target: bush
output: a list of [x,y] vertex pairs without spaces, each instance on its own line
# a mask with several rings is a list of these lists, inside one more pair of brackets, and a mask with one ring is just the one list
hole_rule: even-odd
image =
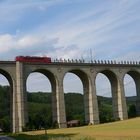
[[9,117],[5,116],[7,117],[5,117],[1,119],[0,120],[0,128],[1,128],[3,132],[10,132],[10,121]]
[[136,106],[132,104],[130,105],[129,106],[128,114],[129,118],[136,117]]

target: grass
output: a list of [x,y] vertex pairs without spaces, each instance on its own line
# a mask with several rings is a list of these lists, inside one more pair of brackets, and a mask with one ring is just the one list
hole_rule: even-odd
[[81,127],[68,128],[64,129],[55,129],[49,130],[47,131],[47,135],[45,135],[45,131],[44,130],[40,131],[34,131],[26,132],[19,134],[15,134],[9,135],[15,138],[17,140],[140,140],[140,116],[139,118],[131,119],[123,121],[113,122],[115,123],[109,123],[97,125],[93,125]]

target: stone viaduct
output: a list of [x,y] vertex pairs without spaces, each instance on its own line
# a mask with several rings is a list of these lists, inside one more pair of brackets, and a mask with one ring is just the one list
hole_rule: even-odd
[[112,96],[113,112],[115,120],[123,120],[128,118],[127,111],[125,95],[124,90],[124,78],[125,74],[128,74],[134,79],[136,87],[137,97],[136,109],[139,116],[140,112],[140,63],[136,62],[123,62],[117,63],[114,61],[96,61],[87,63],[75,61],[60,62],[56,61],[48,64],[44,63],[36,63],[8,61],[0,61],[0,73],[6,77],[9,82],[11,89],[11,98],[10,102],[11,114],[11,132],[21,132],[23,127],[28,121],[27,101],[26,88],[26,81],[30,73],[35,72],[39,72],[47,76],[50,81],[52,90],[52,107],[53,121],[57,122],[60,128],[67,127],[66,121],[65,106],[63,87],[63,80],[66,73],[70,72],[76,74],[81,80],[83,85],[84,99],[85,121],[88,125],[89,123],[93,124],[97,124],[100,122],[96,92],[95,80],[98,73],[103,73],[109,80],[111,84]]

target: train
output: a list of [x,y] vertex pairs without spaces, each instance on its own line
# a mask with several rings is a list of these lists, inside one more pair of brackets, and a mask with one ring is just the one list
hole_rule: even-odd
[[15,59],[15,61],[24,62],[40,62],[47,63],[51,63],[51,58],[46,56],[45,57],[33,56],[16,56]]

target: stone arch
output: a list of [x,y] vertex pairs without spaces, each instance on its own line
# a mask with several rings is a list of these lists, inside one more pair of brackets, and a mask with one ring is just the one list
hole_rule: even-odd
[[56,86],[56,78],[53,73],[46,69],[37,69],[29,73],[37,72],[42,74],[46,76],[49,80],[51,84],[52,91],[54,91]]
[[[89,102],[90,96],[89,98],[90,94],[90,89],[91,83],[90,82],[90,78],[89,78],[87,73],[80,69],[72,69],[67,71],[66,71],[64,75],[63,80],[64,82],[64,78],[67,73],[72,73],[79,77],[80,81],[81,80],[83,87],[84,101],[84,107],[85,119],[85,123],[88,124],[91,122],[91,123],[94,123],[92,122],[91,121],[90,114],[89,116],[90,112],[89,114],[90,110],[89,112],[91,105],[89,108]],[[93,121],[93,117],[92,120]]]
[[127,71],[124,75],[123,80],[125,76],[125,74],[127,74],[132,77],[132,78],[134,81],[136,89],[136,98],[137,96],[136,101],[136,105],[135,103],[136,107],[136,113],[139,117],[140,115],[140,85],[139,87],[140,83],[140,73],[136,70],[131,70]]
[[[79,69],[74,69],[72,70],[66,71],[72,73],[78,76],[80,79],[83,85],[83,91],[85,93],[83,94],[88,93],[89,87],[89,79],[87,74],[83,71]],[[65,72],[65,74],[66,74],[66,73]]]
[[[25,83],[27,83],[27,80],[30,74],[36,72],[40,73],[47,77],[48,78],[51,85],[52,99],[52,120],[53,122],[51,123],[56,123],[57,121],[57,97],[56,93],[57,95],[56,90],[56,85],[58,82],[57,78],[55,76],[52,72],[47,69],[37,69],[30,71],[27,75],[26,73]],[[28,112],[26,112],[26,114],[25,118],[27,119],[26,122],[28,122],[28,120],[26,116],[27,116]]]
[[[101,123],[105,123],[110,122],[112,121],[114,117],[113,116],[112,98],[111,85],[110,81],[107,76],[101,73],[98,73],[96,77],[96,82],[95,80],[96,86],[96,93],[98,101],[99,113],[100,124]],[[107,110],[106,108],[107,106]]]
[[133,79],[136,85],[136,90],[137,92],[136,93],[139,98],[140,96],[140,85],[139,87],[140,83],[140,73],[139,72],[134,70],[131,70],[126,73],[131,76]]
[[6,71],[2,69],[0,69],[0,75],[1,73],[4,77],[5,76],[9,83],[11,87],[13,87],[13,83],[14,83],[11,75]]
[[10,130],[11,132],[15,132],[16,130],[15,131],[16,127],[16,122],[17,124],[15,116],[16,111],[15,113],[14,109],[15,111],[15,100],[17,99],[14,98],[15,94],[15,89],[16,91],[15,86],[14,80],[12,76],[13,75],[9,75],[11,74],[5,70],[1,69],[0,70],[0,74],[1,74],[8,80],[10,87]]
[[98,74],[101,73],[105,75],[108,79],[110,83],[111,87],[112,101],[112,106],[113,108],[112,107],[113,112],[113,116],[114,120],[119,120],[121,119],[121,115],[118,113],[120,112],[119,109],[119,100],[120,96],[119,91],[119,83],[117,75],[112,71],[107,69],[106,70],[102,70],[98,72],[97,71],[96,78]]

